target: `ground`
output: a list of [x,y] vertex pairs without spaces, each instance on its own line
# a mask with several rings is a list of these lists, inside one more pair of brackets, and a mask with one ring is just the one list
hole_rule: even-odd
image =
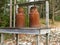
[[[52,24],[52,20],[49,20],[49,27],[54,28],[59,28],[60,26],[60,21],[54,21],[54,24]],[[41,27],[46,27],[46,26],[45,22],[46,23],[45,19],[41,19],[40,21],[41,23]]]
[[60,26],[60,22],[56,22],[55,20],[55,23],[50,25],[50,27],[55,27],[59,28]]

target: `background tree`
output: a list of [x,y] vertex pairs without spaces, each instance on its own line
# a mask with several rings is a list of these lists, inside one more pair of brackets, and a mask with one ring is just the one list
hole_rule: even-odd
[[7,27],[9,24],[9,10],[7,6],[8,1],[6,0],[0,0],[0,27]]

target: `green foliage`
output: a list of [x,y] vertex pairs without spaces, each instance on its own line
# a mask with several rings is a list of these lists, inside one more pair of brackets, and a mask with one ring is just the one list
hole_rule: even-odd
[[57,21],[60,21],[60,16],[55,16],[55,20]]
[[29,20],[28,15],[25,15],[26,18],[25,19],[26,27],[29,27]]
[[7,15],[3,15],[2,13],[1,20],[0,27],[8,27],[9,25],[9,16]]
[[29,17],[27,10],[29,9],[26,7],[24,7],[25,17],[25,23],[26,27],[29,27],[29,18],[28,15]]
[[18,3],[25,3],[27,1],[25,0],[17,0]]
[[4,11],[3,10],[5,4],[5,0],[0,0],[0,13]]
[[9,23],[9,14],[6,10],[7,8],[6,7],[7,5],[5,4],[9,4],[6,2],[9,0],[0,0],[0,27],[8,27]]

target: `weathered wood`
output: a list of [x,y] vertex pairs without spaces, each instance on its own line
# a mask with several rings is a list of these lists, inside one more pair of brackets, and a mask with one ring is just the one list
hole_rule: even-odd
[[1,45],[5,45],[3,44],[4,40],[4,34],[1,34]]
[[10,33],[21,34],[39,34],[39,29],[0,29],[0,33]]
[[31,2],[25,3],[17,4],[20,6],[26,6],[31,5],[42,4],[46,2],[44,1],[34,1],[36,2]]
[[46,45],[49,45],[49,35],[50,34],[46,33]]
[[10,0],[10,27],[12,27],[12,0]]
[[50,2],[46,1],[46,27],[49,27],[49,3]]
[[51,28],[0,28],[0,33],[9,33],[22,34],[40,34],[40,31],[43,30],[44,30],[44,31],[49,29],[50,32]]
[[[14,20],[13,27],[15,27],[15,23],[16,11],[16,5],[14,5]],[[16,4],[16,0],[14,0],[14,4]]]
[[18,45],[18,34],[16,34],[16,45]]
[[[14,5],[14,15],[13,20],[14,18],[13,22],[13,26],[15,29],[15,22],[16,18],[15,20],[16,16],[16,5]],[[14,33],[13,36],[14,40],[16,38],[16,45],[18,45],[18,44],[17,41],[18,42],[17,38],[18,40],[17,34],[15,35]],[[14,0],[14,4],[16,4],[16,1],[18,0]]]

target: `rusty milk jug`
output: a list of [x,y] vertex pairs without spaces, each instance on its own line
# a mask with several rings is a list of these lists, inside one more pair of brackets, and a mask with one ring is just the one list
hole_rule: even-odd
[[16,16],[16,27],[25,27],[25,18],[24,11],[22,7],[21,7],[19,8],[18,9],[18,14]]
[[31,7],[30,12],[29,19],[29,23],[30,27],[40,27],[40,18],[39,13],[36,7]]

